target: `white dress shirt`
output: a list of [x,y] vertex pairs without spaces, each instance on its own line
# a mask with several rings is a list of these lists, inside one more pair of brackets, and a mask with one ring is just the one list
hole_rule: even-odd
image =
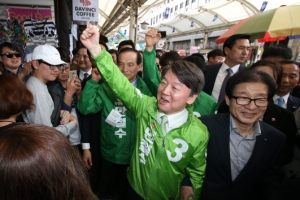
[[[218,101],[219,95],[221,90],[222,84],[227,74],[227,71],[225,71],[229,68],[223,61],[223,63],[217,75],[214,86],[212,91],[212,95],[211,96],[217,101]],[[239,64],[231,68],[233,72],[232,76],[234,74],[238,71],[240,65]]]
[[79,71],[79,79],[82,81],[84,78],[84,74],[87,73],[89,74],[87,75],[91,75],[92,67],[90,70],[86,72],[82,70]]
[[[188,117],[188,113],[187,109],[184,109],[184,110],[178,113],[170,115],[167,115],[168,121],[166,125],[166,127],[167,133],[174,129],[179,127],[185,123],[187,121]],[[161,125],[161,117],[166,114],[165,113],[158,111],[158,121]]]

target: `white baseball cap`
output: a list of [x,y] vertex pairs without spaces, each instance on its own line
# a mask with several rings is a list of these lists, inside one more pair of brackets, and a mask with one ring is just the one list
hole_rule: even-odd
[[65,64],[65,62],[61,60],[60,54],[56,48],[50,45],[46,44],[44,45],[40,45],[36,47],[35,48],[32,55],[32,60],[42,60],[52,65],[58,65]]

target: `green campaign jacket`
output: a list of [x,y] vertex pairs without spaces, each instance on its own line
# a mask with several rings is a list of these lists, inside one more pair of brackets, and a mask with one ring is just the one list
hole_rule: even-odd
[[[135,135],[136,129],[135,118],[134,114],[130,111],[126,109],[122,102],[114,95],[109,87],[106,83],[100,84],[92,80],[88,80],[85,87],[82,92],[81,97],[77,105],[78,110],[83,114],[90,114],[99,112],[101,109],[101,120],[100,124],[101,130],[100,140],[101,156],[107,160],[113,163],[120,164],[129,164],[132,154],[134,147]],[[113,109],[117,109],[122,116],[123,123],[127,126],[118,126],[114,127],[105,122],[105,120]],[[144,83],[142,79],[137,76],[137,87],[143,94],[152,95],[146,84]]]
[[145,199],[167,199],[171,198],[180,199],[180,190],[181,182],[187,173],[190,178],[197,200],[200,194],[205,173],[206,163],[206,151],[209,135],[206,126],[192,114],[192,106],[186,106],[189,115],[186,123],[179,127],[171,131],[164,137],[162,131],[157,119],[158,114],[157,101],[155,97],[150,97],[143,94],[137,89],[133,87],[114,64],[111,57],[107,52],[103,50],[100,55],[94,59],[103,77],[115,94],[120,98],[127,108],[133,112],[136,116],[136,140],[132,157],[127,176],[130,184],[137,193]]
[[[158,72],[158,69],[155,62],[156,54],[155,50],[154,49],[150,52],[146,50],[145,50],[143,54],[143,70],[144,74],[143,79],[151,91],[154,97],[155,96],[156,96],[158,86],[161,81],[161,78]],[[193,104],[193,112],[196,117],[198,117],[208,115],[215,114],[218,108],[218,106],[214,98],[202,91],[201,91],[196,99]]]

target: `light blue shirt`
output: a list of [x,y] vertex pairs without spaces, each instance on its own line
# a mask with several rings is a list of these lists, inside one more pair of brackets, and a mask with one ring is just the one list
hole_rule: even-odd
[[261,135],[261,131],[260,126],[258,120],[253,126],[253,130],[252,134],[248,135],[245,137],[242,136],[237,128],[231,115],[230,116],[230,154],[231,170],[232,180],[236,180],[235,179],[242,170],[247,163],[252,154],[256,141],[256,137],[260,135]]

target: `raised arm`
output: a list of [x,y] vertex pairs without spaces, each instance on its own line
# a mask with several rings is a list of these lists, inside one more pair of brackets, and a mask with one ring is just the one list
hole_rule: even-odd
[[123,102],[125,106],[137,115],[137,116],[143,112],[147,106],[147,102],[149,98],[148,96],[142,94],[140,90],[134,87],[122,73],[113,61],[111,55],[107,52],[105,50],[102,52],[98,44],[99,42],[99,34],[98,29],[94,26],[89,25],[86,29],[81,36],[81,40],[82,42],[90,52],[97,65],[97,67],[106,83],[107,83],[115,95]]
[[154,96],[158,95],[157,94],[157,88],[161,81],[161,78],[155,61],[156,55],[154,47],[156,43],[160,40],[161,36],[156,29],[150,29],[146,35],[146,45],[145,50],[143,54],[143,70],[144,74],[143,79],[144,81],[147,85]]

